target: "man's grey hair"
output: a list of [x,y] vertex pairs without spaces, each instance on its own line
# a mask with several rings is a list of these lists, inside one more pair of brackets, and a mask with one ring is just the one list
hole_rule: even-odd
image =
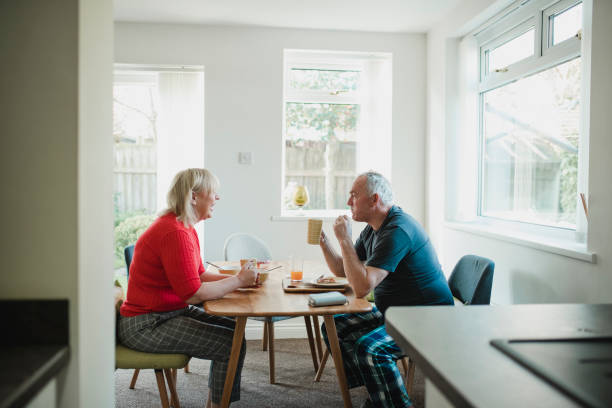
[[378,194],[379,197],[384,205],[392,205],[393,201],[393,193],[389,181],[381,174],[373,171],[369,171],[359,175],[358,177],[362,177],[362,176],[366,178],[366,189],[369,196],[371,196],[374,194]]

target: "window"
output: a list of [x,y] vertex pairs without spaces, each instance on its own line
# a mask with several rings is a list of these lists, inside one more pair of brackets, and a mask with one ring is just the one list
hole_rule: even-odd
[[533,1],[518,6],[516,10],[477,34],[480,51],[479,115],[480,121],[479,195],[478,212],[480,216],[574,230],[577,225],[580,180],[584,175],[579,174],[581,98],[582,63],[580,53],[582,3],[577,1],[560,1],[545,8],[550,2]]
[[559,12],[554,13],[548,17],[550,30],[549,37],[550,44],[554,46],[577,35],[581,37],[582,17],[582,3],[579,3]]
[[[203,167],[203,135],[204,93],[202,68],[179,68],[124,65],[116,64],[113,95],[114,185],[115,267],[118,271],[125,266],[123,252],[124,247],[135,243],[138,237],[150,224],[166,204],[165,197],[172,178],[177,171],[189,167]],[[201,236],[203,230],[199,226],[195,228]]]
[[[388,176],[390,172],[390,151],[391,57],[387,54],[337,53],[307,51],[285,50],[284,94],[283,163],[281,215],[291,215],[317,212],[325,215],[348,209],[346,203],[353,180],[357,174],[370,168],[380,171]],[[298,186],[305,186],[308,193],[308,202],[299,209],[300,199],[295,199]],[[369,123],[379,124],[374,132]],[[376,150],[368,147],[374,143],[378,144]]]
[[156,210],[157,151],[159,106],[158,87],[156,73],[145,73],[117,74],[113,90],[113,110],[114,114],[113,127],[114,151],[114,187],[115,217],[120,223],[124,217],[136,214],[153,214]]
[[534,54],[534,40],[535,32],[534,28],[530,28],[528,31],[487,52],[488,58],[484,59],[487,61],[488,68],[487,72],[503,72],[507,66],[531,56]]

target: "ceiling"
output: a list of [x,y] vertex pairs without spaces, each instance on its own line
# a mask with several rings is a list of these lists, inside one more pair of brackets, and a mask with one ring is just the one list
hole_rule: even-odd
[[243,25],[273,27],[386,32],[425,32],[457,6],[463,0],[261,0],[114,0],[115,21],[221,25]]

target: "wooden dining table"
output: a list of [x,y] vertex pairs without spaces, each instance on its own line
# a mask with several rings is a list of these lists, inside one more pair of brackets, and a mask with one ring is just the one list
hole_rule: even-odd
[[[346,304],[342,305],[319,307],[311,307],[308,303],[308,293],[288,293],[283,290],[282,281],[289,272],[288,262],[272,262],[270,268],[279,265],[284,267],[270,272],[267,280],[261,286],[250,288],[242,288],[230,293],[219,299],[204,302],[204,309],[211,315],[227,316],[236,317],[236,322],[231,351],[221,404],[221,407],[225,408],[229,406],[231,391],[235,375],[248,317],[293,316],[315,317],[322,316],[324,320],[339,385],[345,407],[352,407],[335,324],[333,316],[337,314],[369,312],[373,306],[363,298],[356,298],[351,288],[347,287],[344,293],[348,300]],[[312,279],[323,274],[332,275],[323,262],[305,261],[304,266],[304,279]],[[214,262],[218,264],[227,264],[227,262]]]

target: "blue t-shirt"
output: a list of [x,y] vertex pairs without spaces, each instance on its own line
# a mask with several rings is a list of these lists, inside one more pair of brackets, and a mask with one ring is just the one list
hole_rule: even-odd
[[450,305],[454,304],[451,292],[436,255],[434,248],[424,230],[416,220],[396,206],[392,206],[380,228],[376,231],[369,225],[363,230],[355,244],[355,249],[360,260],[365,261],[365,265],[379,268],[390,272],[387,276],[374,290],[375,303],[378,309],[384,314],[385,310],[390,306],[423,305]]

